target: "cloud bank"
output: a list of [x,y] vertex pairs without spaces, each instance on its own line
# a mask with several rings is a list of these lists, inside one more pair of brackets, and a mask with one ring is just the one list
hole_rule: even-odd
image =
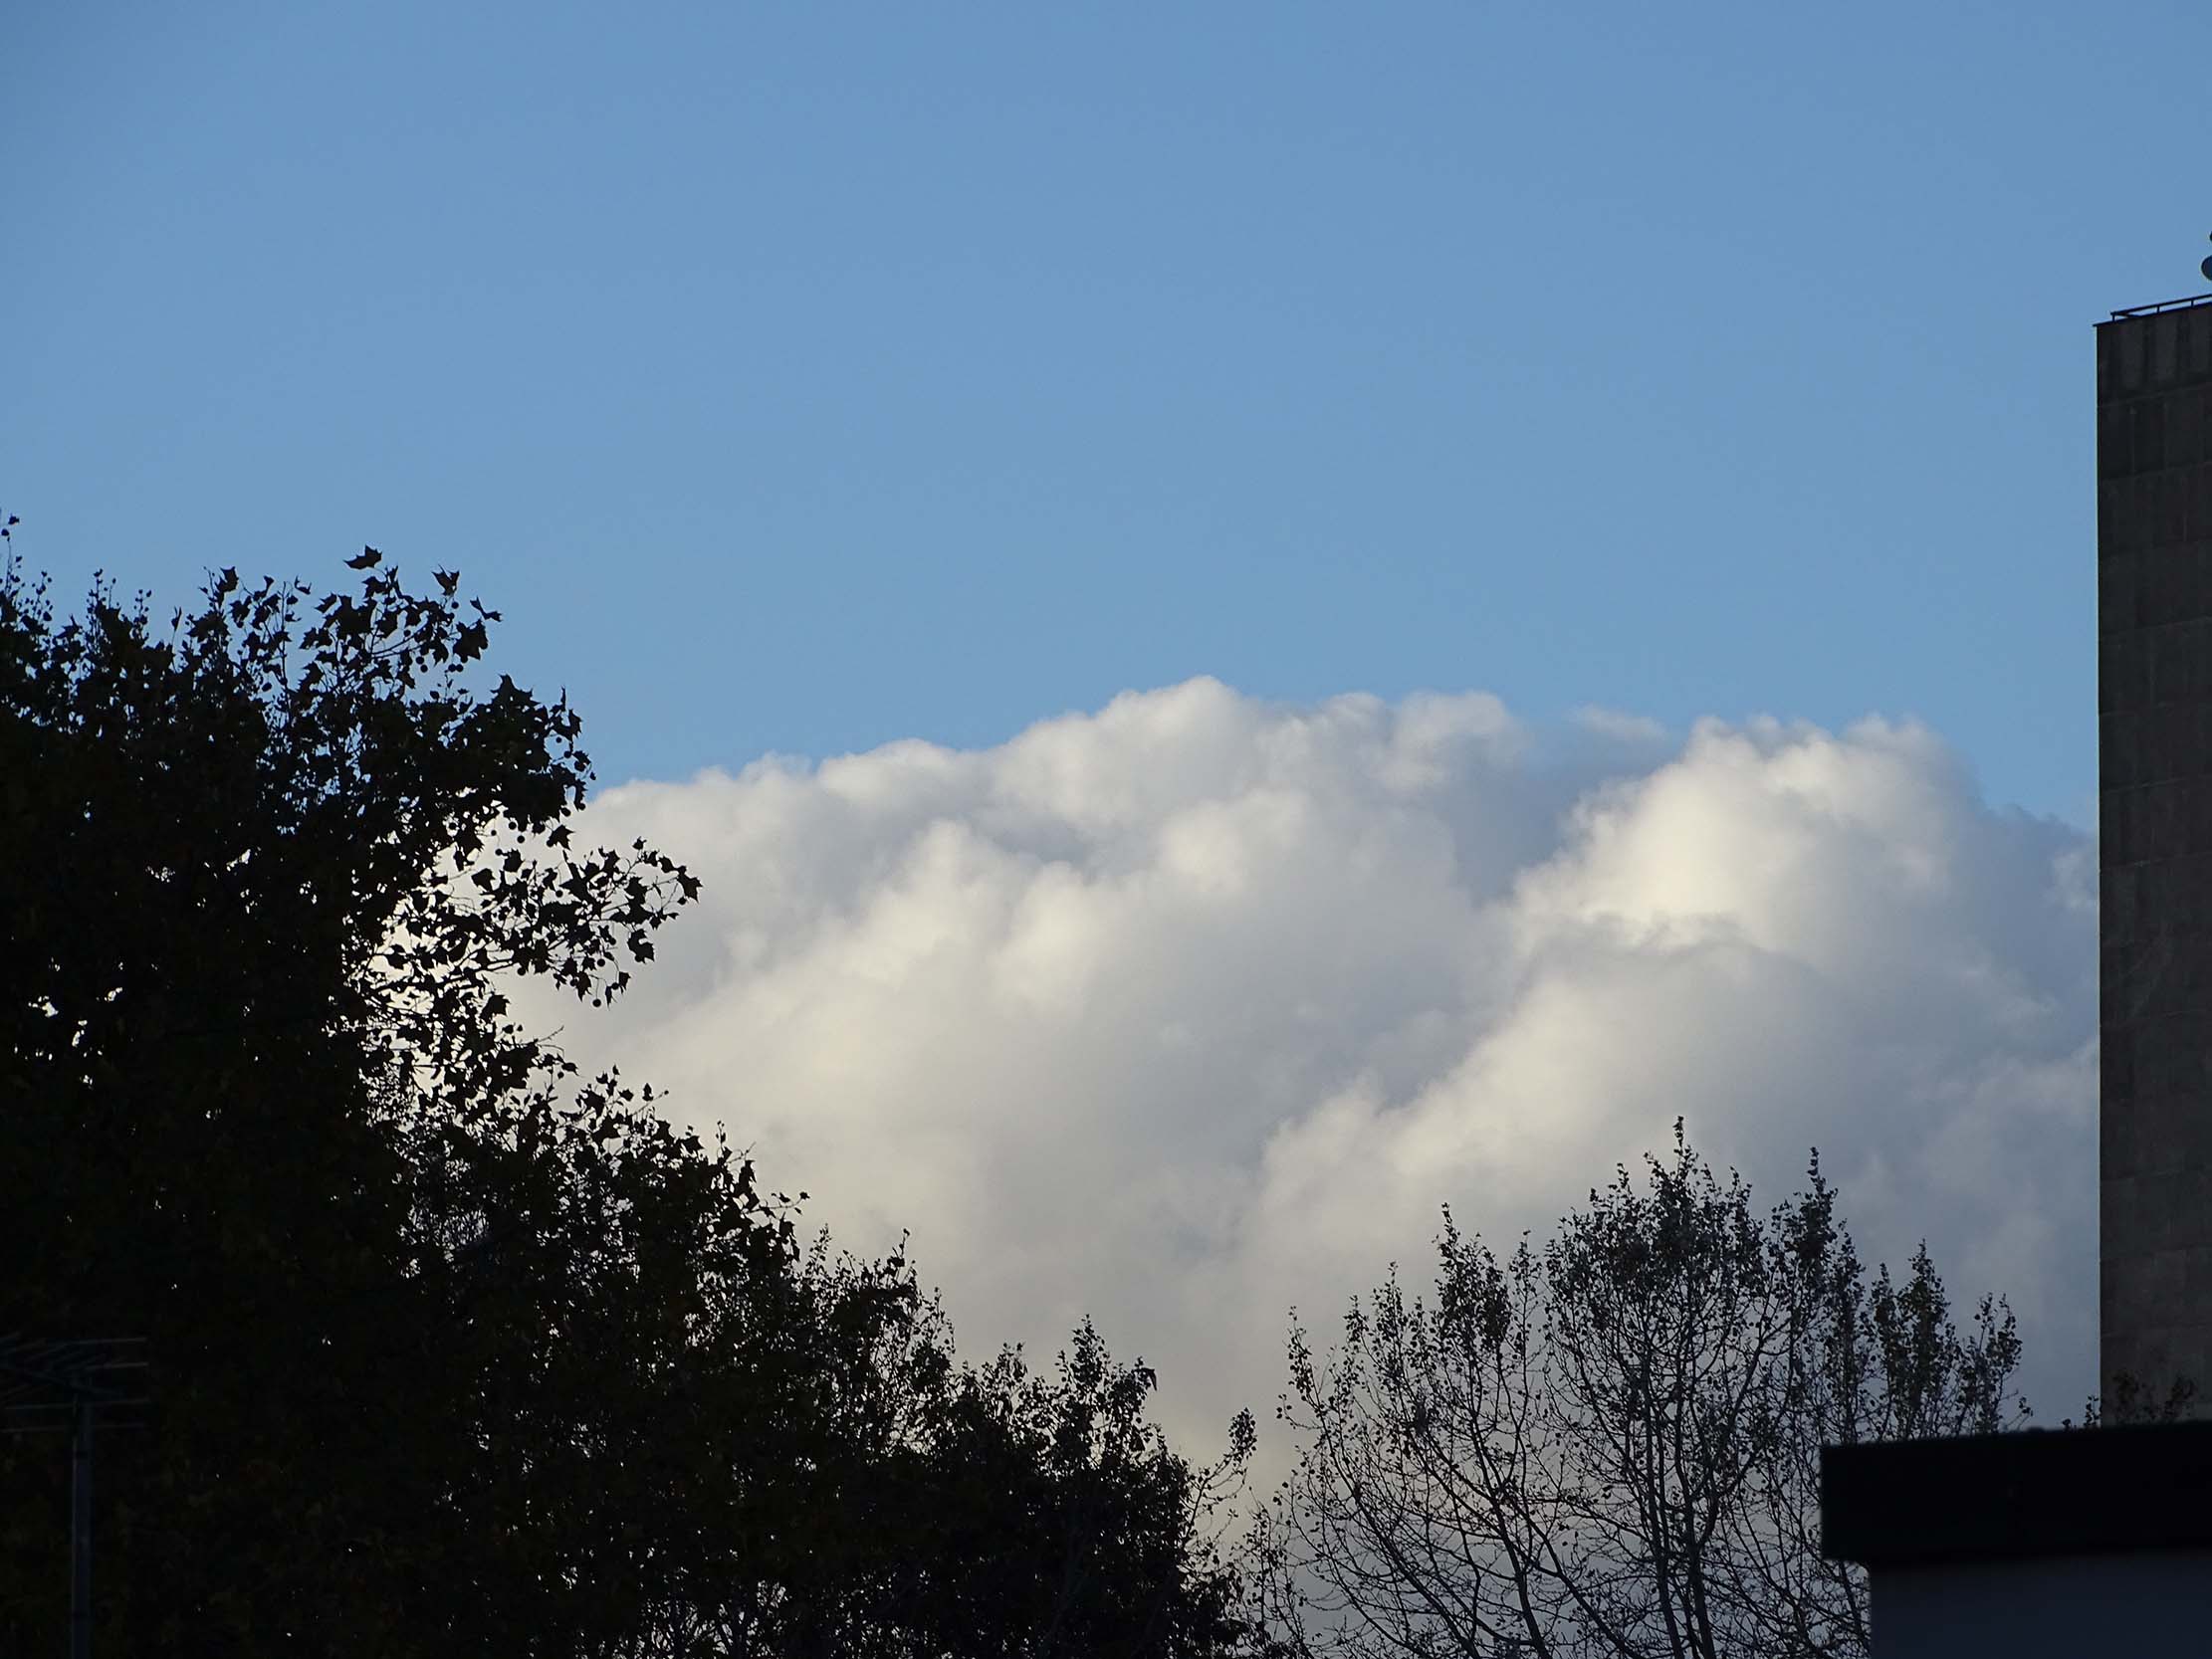
[[1590,709],[1561,730],[1532,733],[1485,694],[1273,706],[1203,679],[1036,725],[997,748],[963,752],[914,741],[809,765],[785,760],[605,791],[579,828],[610,844],[641,834],[691,865],[707,888],[621,1005],[588,1021],[545,1001],[527,1010],[590,1064],[611,1062],[670,1091],[674,1116],[728,1129],[849,1248],[878,1252],[910,1229],[925,1281],[939,1283],[970,1350],[1016,1339],[1049,1353],[1087,1312],[1120,1354],[1161,1368],[1163,1419],[1203,1455],[1238,1405],[1268,1419],[1291,1305],[1319,1328],[1395,1259],[1425,1283],[1441,1202],[1496,1244],[1550,1221],[1686,1118],[1693,1142],[1779,1200],[1817,1144],[1867,1253],[1897,1261],[1924,1234],[1956,1297],[2002,1290],[2022,1316],[2041,1415],[2072,1411],[2095,1376],[2096,850],[2079,831],[1984,805],[1957,754],[1920,726],[1700,725],[1683,740],[1638,719]]

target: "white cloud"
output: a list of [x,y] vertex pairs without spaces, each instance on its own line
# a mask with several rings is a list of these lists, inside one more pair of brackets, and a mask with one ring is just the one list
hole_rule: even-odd
[[1686,1116],[1693,1141],[1780,1199],[1817,1142],[1867,1251],[1897,1259],[1924,1232],[1956,1294],[2006,1290],[2024,1318],[2043,1414],[2074,1408],[2094,1372],[2096,1019],[2094,850],[2069,827],[1985,807],[1955,754],[1919,726],[1700,725],[1677,746],[1625,718],[1585,719],[1574,741],[1547,745],[1486,695],[1274,707],[1204,679],[1042,724],[986,752],[907,742],[809,767],[788,760],[606,791],[581,827],[609,843],[641,834],[692,865],[707,889],[622,1005],[594,1024],[567,1017],[572,1050],[670,1089],[675,1112],[752,1143],[770,1185],[816,1194],[807,1211],[854,1249],[882,1250],[905,1228],[971,1350],[1015,1338],[1048,1352],[1088,1311],[1118,1353],[1160,1365],[1165,1418],[1204,1451],[1236,1405],[1273,1402],[1287,1307],[1323,1322],[1396,1258],[1421,1279],[1442,1202],[1495,1241],[1547,1223]]

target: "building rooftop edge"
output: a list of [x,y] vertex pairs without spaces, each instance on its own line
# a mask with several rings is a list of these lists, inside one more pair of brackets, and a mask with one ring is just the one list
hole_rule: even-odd
[[2108,322],[2126,320],[2167,311],[2212,305],[2212,292],[2110,311],[2107,319],[2095,325],[2101,327]]
[[1977,1436],[1823,1447],[1821,1455],[1822,1553],[1828,1556],[1876,1566],[2166,1550],[2212,1549],[2212,1421],[2082,1430],[2029,1431]]

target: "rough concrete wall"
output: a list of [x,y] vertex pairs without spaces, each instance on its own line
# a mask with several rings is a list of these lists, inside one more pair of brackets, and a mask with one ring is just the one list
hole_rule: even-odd
[[2128,1372],[2161,1393],[2176,1374],[2194,1378],[2212,1402],[2212,302],[2198,307],[2108,322],[2098,328],[2100,761],[2101,843],[2101,1366],[2108,1396],[2116,1373]]

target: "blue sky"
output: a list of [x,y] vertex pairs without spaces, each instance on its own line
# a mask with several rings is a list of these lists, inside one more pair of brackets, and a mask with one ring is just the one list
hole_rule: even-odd
[[1051,714],[1205,672],[1266,699],[1484,688],[1540,723],[1593,703],[1660,718],[1919,716],[1964,750],[1993,798],[2086,822],[2095,781],[2091,324],[2109,310],[2202,289],[2212,11],[2193,5],[696,7],[384,4],[24,7],[9,26],[0,493],[30,558],[75,587],[96,564],[173,599],[217,563],[330,579],[364,540],[421,574],[454,563],[507,618],[501,666],[577,698],[603,778],[680,775],[770,751],[833,754],[908,734],[978,744]]

